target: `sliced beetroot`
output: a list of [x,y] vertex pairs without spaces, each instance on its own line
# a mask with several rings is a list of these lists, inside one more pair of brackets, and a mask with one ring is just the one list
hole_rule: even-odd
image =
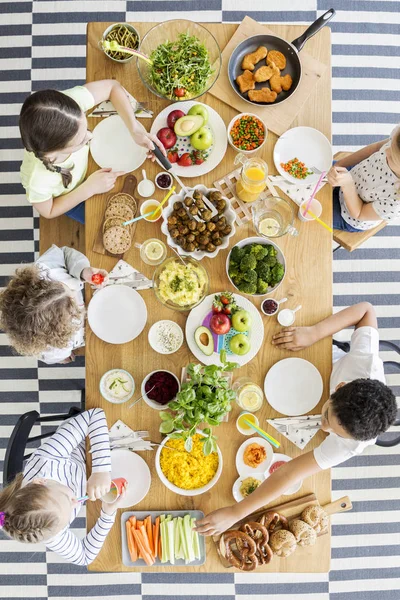
[[[169,373],[164,371],[159,371],[151,375],[145,385],[145,391],[148,398],[162,405],[168,404],[176,395],[179,389],[178,383],[175,377]],[[155,386],[153,390],[153,386]]]

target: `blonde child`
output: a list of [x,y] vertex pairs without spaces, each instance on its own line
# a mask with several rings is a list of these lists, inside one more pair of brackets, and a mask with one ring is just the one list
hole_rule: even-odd
[[48,364],[73,361],[73,350],[84,345],[84,303],[82,291],[85,282],[92,283],[93,274],[99,273],[105,278],[99,288],[107,284],[108,274],[104,270],[92,268],[87,258],[77,250],[67,247],[59,248],[54,245],[41,256],[35,264],[20,267],[0,295],[0,324],[9,338],[11,344],[19,354],[34,356]]
[[[111,466],[109,434],[103,409],[95,408],[84,412],[70,419],[60,426],[54,435],[44,443],[34,452],[25,465],[24,471],[17,476],[14,481],[0,492],[0,527],[11,538],[20,542],[29,543],[44,542],[47,547],[76,565],[88,565],[95,559],[115,521],[116,511],[125,493],[126,485],[120,498],[114,504],[108,504],[103,501],[100,515],[95,525],[83,540],[78,539],[68,528],[78,515],[81,507],[77,499],[87,494],[92,501],[99,499],[110,490],[111,478]],[[85,441],[88,435],[92,452],[92,475],[86,479]]]
[[393,130],[390,138],[367,146],[336,162],[327,175],[328,182],[334,187],[333,200],[333,228],[348,231],[359,231],[371,229],[383,220],[390,221],[400,217],[400,125]]
[[19,122],[21,137],[25,150],[21,170],[21,180],[26,192],[28,201],[33,204],[39,213],[46,218],[52,218],[65,214],[84,224],[84,202],[94,195],[104,193],[113,189],[116,179],[124,172],[114,172],[107,168],[96,171],[85,180],[88,164],[89,142],[92,136],[88,128],[85,112],[107,99],[111,101],[121,117],[135,142],[148,150],[150,157],[156,143],[165,154],[164,148],[157,137],[147,133],[144,127],[136,120],[132,106],[123,87],[116,80],[102,80],[62,91],[46,90],[35,92],[26,99],[22,107]]

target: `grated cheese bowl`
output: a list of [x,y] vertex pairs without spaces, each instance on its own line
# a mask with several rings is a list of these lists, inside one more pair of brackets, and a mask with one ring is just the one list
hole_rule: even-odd
[[[183,332],[181,328],[178,324],[173,321],[169,320],[160,320],[153,324],[150,329],[148,335],[148,339],[149,343],[153,350],[163,355],[172,354],[179,350],[182,345],[184,340],[184,336]],[[162,330],[163,325],[167,329],[174,330],[178,340],[176,344],[173,349],[163,349],[158,342],[158,338],[162,335]]]

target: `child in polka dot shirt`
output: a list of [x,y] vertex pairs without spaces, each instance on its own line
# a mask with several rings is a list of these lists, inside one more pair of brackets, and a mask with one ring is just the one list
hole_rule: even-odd
[[[361,231],[373,228],[383,220],[390,221],[400,217],[400,126],[396,126],[389,139],[369,145],[335,163],[328,173],[327,178],[329,183],[334,187],[333,200],[333,228],[348,231]],[[346,170],[351,167],[351,171]]]

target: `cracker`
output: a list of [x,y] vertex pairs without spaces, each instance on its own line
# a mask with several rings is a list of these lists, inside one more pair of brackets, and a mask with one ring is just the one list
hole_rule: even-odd
[[135,215],[137,211],[137,203],[135,199],[130,195],[125,193],[120,193],[113,195],[108,201],[108,206],[111,204],[115,203],[120,204],[124,204],[130,207],[134,214]]
[[105,249],[112,254],[122,254],[130,248],[131,244],[131,237],[128,229],[124,227],[118,226],[114,226],[106,230],[103,235],[103,244]]
[[111,203],[107,208],[105,212],[104,218],[105,220],[112,217],[118,217],[123,219],[126,221],[133,219],[133,212],[130,207],[125,204],[117,203]]
[[107,219],[106,219],[103,224],[103,232],[104,232],[111,227],[118,226],[123,226],[124,220],[123,218],[117,217],[112,217]]

